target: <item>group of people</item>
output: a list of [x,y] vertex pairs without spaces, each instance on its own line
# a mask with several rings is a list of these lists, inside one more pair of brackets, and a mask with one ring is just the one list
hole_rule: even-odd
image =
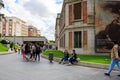
[[36,43],[25,43],[27,44],[22,44],[21,47],[21,52],[24,60],[25,58],[27,61],[31,60],[38,61],[36,60],[40,61],[40,54],[42,51],[40,45]]
[[59,63],[60,65],[62,62],[69,61],[69,64],[74,64],[74,62],[78,62],[77,58],[78,60],[77,55],[75,51],[76,50],[73,50],[72,55],[73,56],[69,57],[69,54],[67,50],[65,48],[64,55],[64,56]]
[[[31,43],[27,43],[22,45],[21,46],[21,52],[23,56],[23,58],[27,60],[27,61],[30,60],[35,60],[36,62],[36,60],[40,61],[40,53],[42,52],[41,48],[39,44]],[[114,45],[111,51],[111,58],[112,58],[110,66],[106,73],[103,73],[107,76],[110,76],[110,74],[116,64],[118,67],[119,72],[118,76],[120,77],[120,54],[119,56],[120,52],[120,43],[117,41],[113,41]],[[65,48],[64,53],[64,57],[60,60],[59,64],[63,63],[61,62],[65,63],[63,62],[69,61],[69,64],[74,64],[74,62],[78,62],[78,58],[76,53],[74,49],[71,55],[71,58],[69,54],[69,53]]]

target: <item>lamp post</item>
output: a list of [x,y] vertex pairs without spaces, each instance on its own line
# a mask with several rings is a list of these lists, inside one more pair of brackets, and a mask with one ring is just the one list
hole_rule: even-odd
[[15,43],[15,34],[14,36],[14,45]]
[[15,35],[14,33],[14,46],[13,47],[15,52],[16,52],[15,43],[16,45]]
[[24,36],[22,36],[22,44],[24,44]]

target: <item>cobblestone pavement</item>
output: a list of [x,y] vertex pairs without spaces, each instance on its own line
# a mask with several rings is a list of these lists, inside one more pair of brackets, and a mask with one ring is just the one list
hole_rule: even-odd
[[106,76],[105,77],[103,73],[107,70],[93,68],[78,66],[69,66],[65,64],[66,65],[60,64],[59,64],[55,62],[52,64],[50,64],[48,60],[41,58],[41,61],[39,62],[27,62],[23,60],[20,54],[11,54],[7,55],[1,55],[0,58],[0,80],[120,80],[120,77],[117,76],[117,71],[112,72],[110,77]]

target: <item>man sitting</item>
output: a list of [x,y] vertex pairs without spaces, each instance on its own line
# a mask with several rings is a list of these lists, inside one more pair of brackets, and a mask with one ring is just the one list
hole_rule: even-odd
[[72,56],[69,60],[70,63],[73,64],[73,62],[77,61],[77,55],[74,49],[72,55]]

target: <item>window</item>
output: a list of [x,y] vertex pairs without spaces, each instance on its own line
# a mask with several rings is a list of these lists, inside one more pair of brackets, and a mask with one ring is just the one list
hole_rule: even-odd
[[60,42],[60,47],[64,48],[65,46],[65,35],[61,37]]
[[49,45],[49,49],[52,49],[52,45]]
[[9,26],[12,26],[12,22],[9,22]]
[[72,21],[73,19],[72,20],[73,16],[72,10],[73,11],[72,5],[69,5],[69,25],[72,25]]
[[5,34],[2,35],[5,36]]
[[74,4],[74,20],[79,19],[81,19],[81,3],[78,3]]
[[73,40],[72,39],[73,37],[72,32],[69,32],[69,49],[72,50],[72,45],[73,47],[72,42]]
[[33,32],[33,29],[30,29],[30,32]]
[[78,32],[74,32],[74,48],[81,48],[81,40],[82,42],[81,37],[81,31],[76,31]]
[[12,21],[12,19],[9,19],[9,21]]
[[10,28],[9,30],[10,34],[12,31]]

